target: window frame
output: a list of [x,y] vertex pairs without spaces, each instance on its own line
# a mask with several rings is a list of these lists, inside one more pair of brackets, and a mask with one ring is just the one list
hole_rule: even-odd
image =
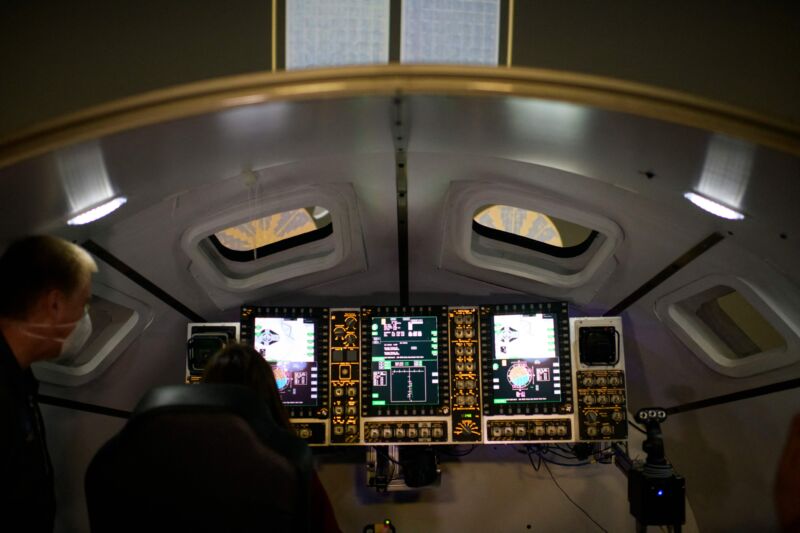
[[580,256],[590,248],[596,238],[601,234],[596,230],[592,229],[589,235],[584,241],[579,244],[568,247],[561,247],[548,244],[538,240],[519,235],[506,231],[488,227],[474,220],[474,215],[473,213],[472,230],[480,236],[521,247],[558,258],[572,258]]
[[[698,279],[658,298],[655,303],[656,314],[691,352],[712,370],[729,377],[740,378],[753,376],[800,362],[800,327],[792,323],[788,314],[783,311],[772,293],[742,277],[726,274],[713,274]],[[729,287],[738,292],[783,338],[785,345],[739,358],[730,358],[719,346],[729,347],[724,339],[693,311],[689,310],[683,303],[711,291],[718,286]]]
[[[577,203],[572,199],[560,196],[553,191],[533,186],[524,187],[514,183],[502,183],[500,179],[493,181],[451,181],[444,204],[444,229],[442,236],[439,267],[445,270],[546,297],[567,298],[577,303],[588,302],[617,266],[614,254],[625,238],[623,231],[615,222],[598,213],[590,206]],[[484,236],[473,227],[475,212],[488,205],[506,205],[537,212],[596,231],[598,235],[594,237],[582,253],[573,257],[559,257],[536,245],[531,248]]]
[[325,225],[312,231],[307,232],[264,245],[254,250],[246,251],[234,250],[223,245],[215,234],[211,234],[207,238],[219,254],[226,259],[240,263],[247,263],[261,259],[277,253],[297,247],[323,239],[333,234],[334,230],[332,220]]

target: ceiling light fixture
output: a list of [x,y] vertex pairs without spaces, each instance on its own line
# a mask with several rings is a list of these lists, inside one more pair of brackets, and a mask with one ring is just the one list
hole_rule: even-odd
[[99,219],[111,213],[123,205],[127,202],[127,198],[121,196],[112,199],[102,204],[87,210],[69,219],[67,223],[70,225],[81,225],[89,223]]
[[693,192],[687,192],[683,196],[702,209],[715,215],[730,220],[741,220],[745,218],[744,214],[736,211],[715,201]]

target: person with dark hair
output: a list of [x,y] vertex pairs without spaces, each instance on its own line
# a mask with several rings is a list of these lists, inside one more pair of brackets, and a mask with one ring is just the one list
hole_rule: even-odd
[[29,366],[34,362],[58,358],[66,360],[77,355],[92,331],[87,305],[90,298],[91,274],[97,271],[96,263],[85,250],[64,240],[47,236],[33,236],[12,243],[0,258],[0,384],[0,530],[6,530],[4,524],[14,524],[14,530],[37,531],[53,531],[56,508],[52,467],[46,444],[44,426],[36,398],[38,385]]
[[[281,401],[271,365],[250,345],[231,343],[210,358],[206,365],[202,381],[204,383],[228,383],[244,385],[254,390],[264,399],[275,422],[286,430],[294,431],[289,416]],[[321,531],[333,533],[341,533],[333,509],[328,496],[315,471],[312,475],[310,490],[311,494],[310,508],[313,514],[310,518],[313,531]]]
[[785,445],[777,468],[774,490],[776,508],[778,512],[778,519],[783,531],[789,533],[800,533],[800,412],[794,416],[790,425]]

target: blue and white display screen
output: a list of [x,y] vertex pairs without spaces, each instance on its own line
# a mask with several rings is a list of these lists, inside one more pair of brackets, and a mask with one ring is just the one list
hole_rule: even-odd
[[256,317],[254,325],[254,348],[271,364],[282,402],[286,405],[316,407],[319,401],[318,367],[315,357],[315,322],[307,319],[288,319],[277,317]]
[[561,389],[560,362],[558,355],[556,332],[556,315],[538,313],[531,315],[521,314],[493,315],[493,346],[492,377],[493,399],[494,404],[561,402]]
[[433,316],[407,316],[403,317],[371,317],[372,351],[372,391],[371,406],[437,405],[439,401],[439,373],[438,362],[439,352],[437,318]]

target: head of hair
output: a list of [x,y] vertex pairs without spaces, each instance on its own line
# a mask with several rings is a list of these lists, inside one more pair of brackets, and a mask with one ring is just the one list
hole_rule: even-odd
[[19,319],[25,319],[40,296],[50,290],[57,289],[69,296],[78,290],[86,277],[97,270],[97,266],[93,258],[83,248],[62,239],[51,236],[31,236],[16,241],[9,245],[0,258],[0,292],[3,296],[0,300],[0,317]]
[[271,365],[251,346],[244,344],[231,343],[227,345],[209,359],[206,365],[202,382],[207,383],[219,383],[240,384],[248,387],[255,391],[266,402],[274,421],[280,426],[290,430],[291,426],[288,414],[281,401]]

